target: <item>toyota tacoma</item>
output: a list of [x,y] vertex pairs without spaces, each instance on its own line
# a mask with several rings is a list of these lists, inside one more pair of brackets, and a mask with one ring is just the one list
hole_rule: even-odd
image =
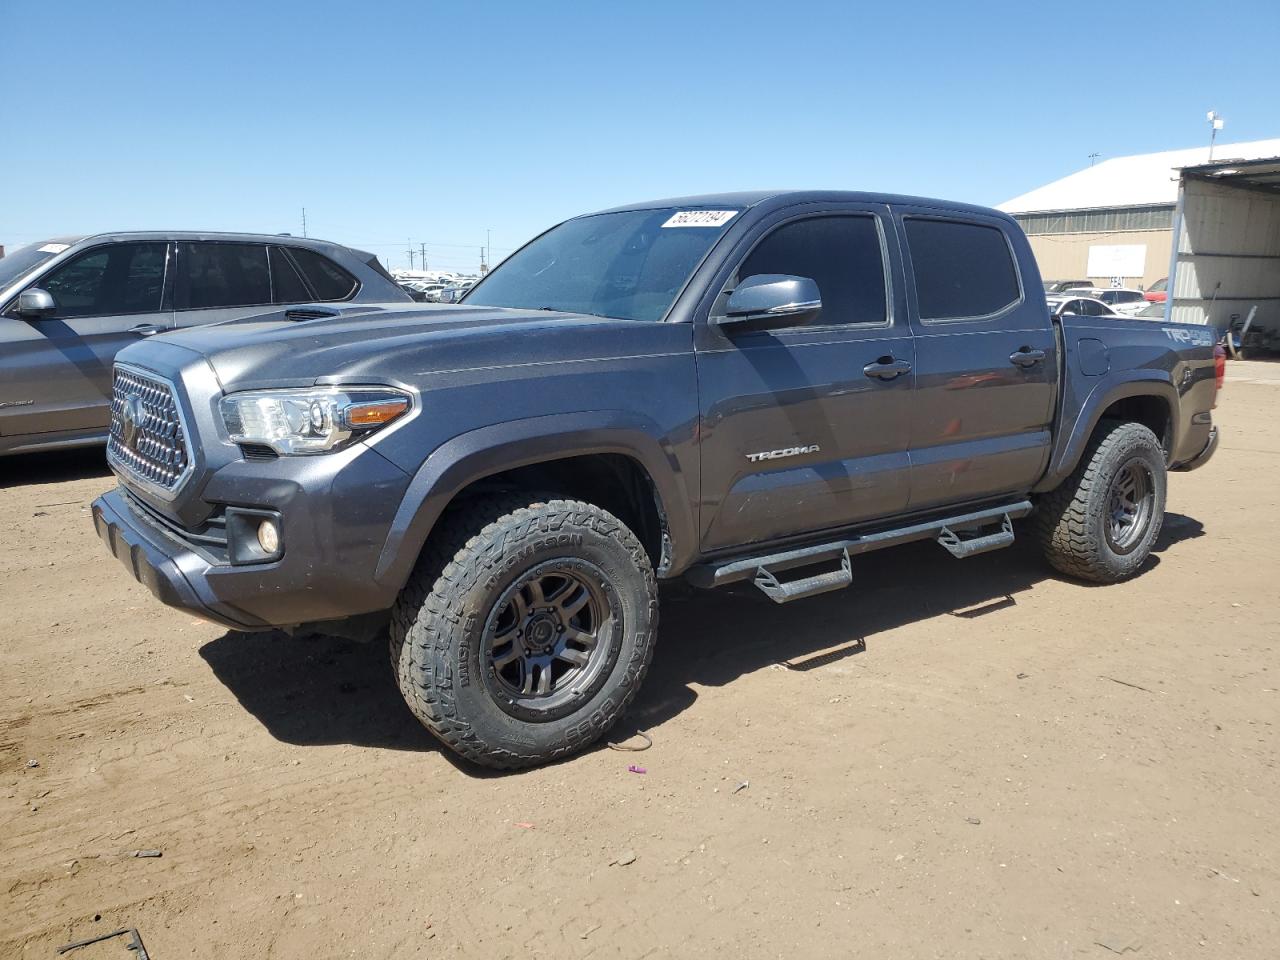
[[601,737],[634,699],[651,659],[658,620],[658,581],[679,578],[704,589],[746,580],[780,603],[849,585],[853,555],[927,538],[961,559],[1008,545],[1025,525],[1058,571],[1093,582],[1117,582],[1141,570],[1162,525],[1168,472],[1203,465],[1218,443],[1212,416],[1223,365],[1209,328],[1049,312],[1030,245],[1013,219],[990,208],[865,192],[735,193],[647,203],[574,218],[541,233],[454,303],[384,313],[287,311],[154,337],[123,350],[115,363],[108,458],[119,484],[93,503],[93,523],[113,554],[161,600],[237,631],[282,630],[369,639],[389,634],[392,666],[409,709],[445,744],[476,763],[510,770],[574,753]]

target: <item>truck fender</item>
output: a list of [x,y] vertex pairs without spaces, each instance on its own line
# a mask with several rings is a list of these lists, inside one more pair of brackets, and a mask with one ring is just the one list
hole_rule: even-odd
[[[1168,374],[1158,370],[1131,370],[1122,374],[1119,380],[1111,378],[1097,384],[1084,400],[1072,425],[1064,419],[1060,429],[1064,432],[1069,428],[1065,441],[1058,443],[1046,474],[1036,486],[1033,492],[1047,492],[1054,489],[1073,472],[1083,455],[1089,440],[1106,410],[1117,401],[1133,397],[1157,397],[1165,403],[1172,428],[1177,429],[1179,404],[1177,392],[1167,378]],[[1064,409],[1064,418],[1071,412]]]
[[582,455],[611,453],[627,456],[638,462],[652,480],[658,509],[665,519],[674,550],[696,544],[695,524],[690,505],[693,501],[673,452],[660,441],[657,425],[633,413],[615,410],[600,410],[520,419],[487,426],[451,438],[433,451],[411,479],[376,565],[374,580],[399,588],[406,582],[431,531],[442,512],[459,492],[476,481],[514,468]]

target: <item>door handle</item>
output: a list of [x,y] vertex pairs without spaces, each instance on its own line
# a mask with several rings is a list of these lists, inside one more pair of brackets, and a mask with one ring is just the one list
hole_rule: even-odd
[[141,336],[150,336],[160,332],[164,332],[166,328],[159,325],[143,323],[134,326],[128,329],[128,332]]
[[1011,354],[1009,358],[1011,363],[1021,367],[1028,368],[1044,360],[1047,354],[1045,350],[1023,347]]
[[864,366],[863,372],[868,377],[885,381],[890,381],[911,371],[912,366],[909,362],[886,356]]

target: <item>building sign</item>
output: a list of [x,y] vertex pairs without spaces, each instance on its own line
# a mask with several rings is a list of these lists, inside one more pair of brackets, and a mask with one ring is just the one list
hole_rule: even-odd
[[1129,244],[1127,245],[1089,245],[1086,275],[1091,278],[1098,277],[1144,277],[1147,244]]

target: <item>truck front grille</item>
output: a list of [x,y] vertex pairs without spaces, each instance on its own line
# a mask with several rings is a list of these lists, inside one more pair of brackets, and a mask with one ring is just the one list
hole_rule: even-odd
[[173,389],[167,381],[116,365],[114,373],[108,455],[111,462],[133,477],[162,490],[172,492],[185,480],[191,468],[191,455]]

